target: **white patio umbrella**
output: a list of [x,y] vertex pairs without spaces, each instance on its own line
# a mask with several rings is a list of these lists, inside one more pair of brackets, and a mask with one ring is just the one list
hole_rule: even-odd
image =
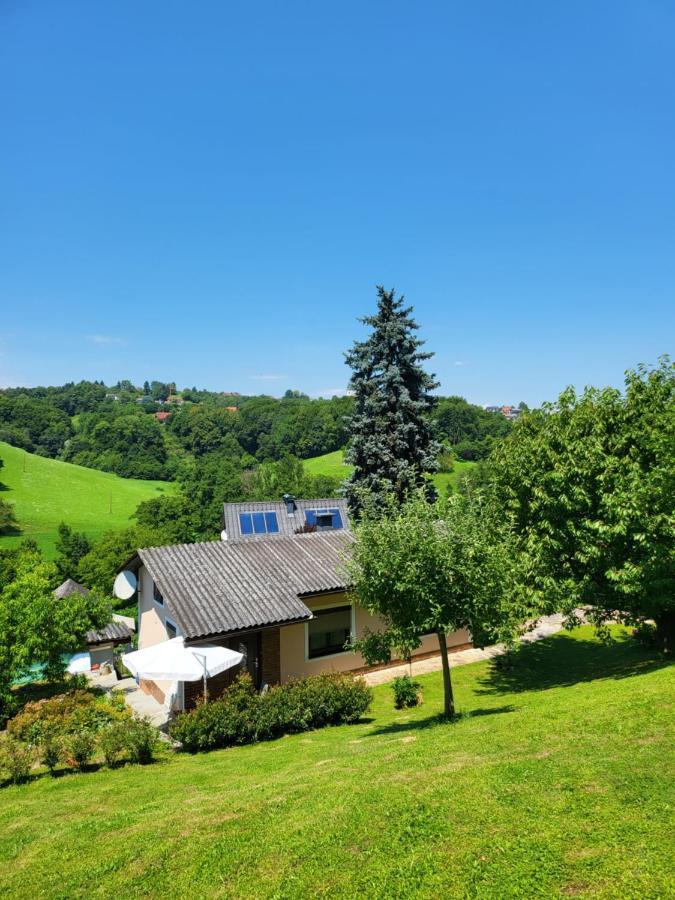
[[178,637],[123,655],[122,661],[128,670],[137,677],[151,680],[196,681],[203,678],[205,699],[207,693],[206,680],[228,669],[240,664],[243,659],[243,654],[225,647],[207,644],[185,647],[183,637]]

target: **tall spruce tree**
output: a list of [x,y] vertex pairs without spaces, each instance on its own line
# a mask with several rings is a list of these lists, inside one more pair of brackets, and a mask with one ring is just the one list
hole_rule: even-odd
[[434,402],[431,392],[439,384],[421,365],[434,354],[420,350],[424,343],[416,335],[418,326],[411,315],[413,307],[403,307],[404,296],[397,298],[394,291],[378,285],[378,306],[376,314],[361,319],[373,331],[365,341],[357,341],[346,355],[346,361],[352,370],[350,386],[356,398],[355,411],[350,420],[351,445],[346,458],[355,468],[346,485],[346,494],[351,512],[358,516],[368,498],[379,504],[392,493],[400,503],[414,490],[424,485],[424,474],[437,470],[440,445],[433,439],[429,415]]

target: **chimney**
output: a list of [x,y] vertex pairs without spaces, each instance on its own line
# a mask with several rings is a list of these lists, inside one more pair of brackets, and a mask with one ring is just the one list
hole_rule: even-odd
[[286,493],[281,497],[286,506],[287,515],[290,517],[294,517],[296,508],[295,497],[290,494]]

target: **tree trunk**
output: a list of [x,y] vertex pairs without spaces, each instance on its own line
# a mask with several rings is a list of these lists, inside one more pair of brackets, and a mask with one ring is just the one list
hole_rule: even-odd
[[439,631],[437,634],[439,644],[442,663],[444,692],[444,714],[446,718],[453,718],[455,714],[455,710],[450,670],[447,647],[447,637],[445,632]]
[[663,611],[660,615],[655,616],[656,630],[656,636],[659,648],[665,652],[671,654],[675,652],[675,609],[668,609]]

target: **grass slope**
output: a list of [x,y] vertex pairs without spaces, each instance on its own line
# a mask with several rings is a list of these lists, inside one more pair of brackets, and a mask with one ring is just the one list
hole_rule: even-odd
[[174,489],[171,483],[126,479],[111,474],[41,457],[0,442],[0,457],[5,462],[0,472],[0,480],[5,486],[1,496],[15,505],[15,511],[21,534],[0,536],[0,546],[14,545],[27,537],[34,538],[48,557],[53,556],[58,524],[62,521],[94,538],[108,530],[127,526],[139,502]]
[[625,639],[605,647],[585,628],[571,635],[561,634],[526,649],[520,663],[506,674],[495,673],[486,662],[455,670],[456,696],[465,717],[455,723],[440,723],[441,675],[423,676],[424,704],[415,710],[394,711],[389,685],[378,687],[370,721],[204,755],[168,757],[150,769],[136,767],[49,779],[0,790],[0,892],[3,896],[274,897],[644,897],[673,897],[673,752],[675,733],[673,669]]
[[[352,467],[344,464],[344,450],[339,450],[330,453],[304,460],[305,469],[312,475],[324,475],[344,479],[350,474]],[[469,470],[475,463],[466,461],[457,461],[454,465],[454,470],[450,473],[438,473],[432,477],[439,492],[444,493],[450,485],[455,486],[460,473]]]

